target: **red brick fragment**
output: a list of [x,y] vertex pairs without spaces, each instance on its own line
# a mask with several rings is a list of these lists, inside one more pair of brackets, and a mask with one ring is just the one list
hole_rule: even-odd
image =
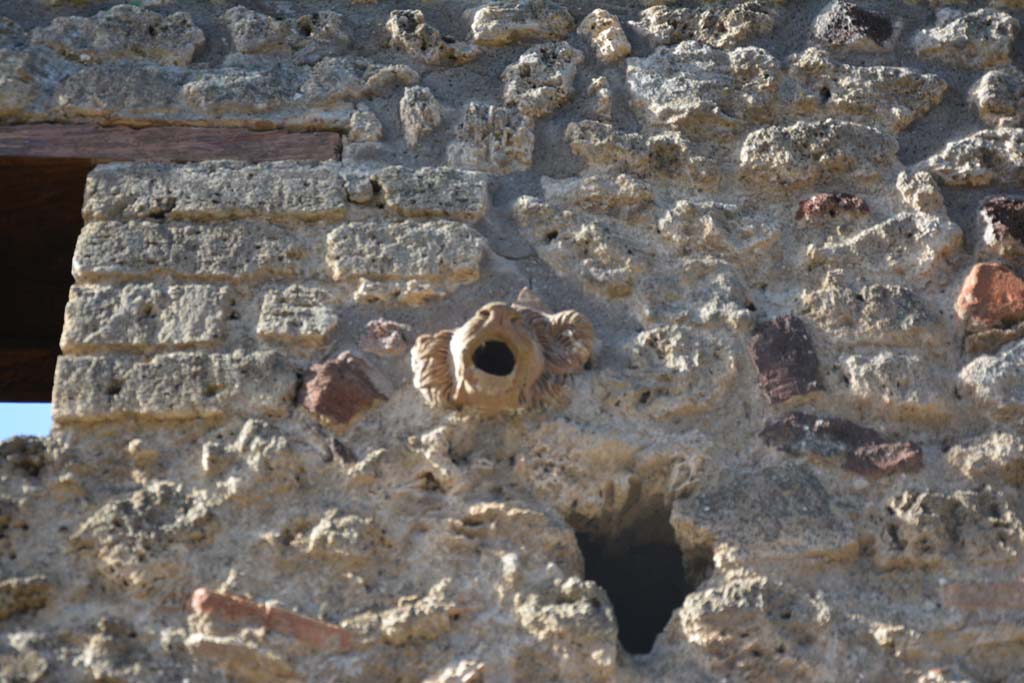
[[952,607],[963,610],[1024,610],[1024,580],[1004,582],[955,582],[945,585],[942,590],[943,604]]
[[868,206],[864,200],[856,196],[845,193],[820,193],[800,202],[798,211],[795,216],[796,220],[807,220],[826,216],[835,217],[841,212],[850,212],[865,214],[869,212]]
[[772,404],[781,403],[794,396],[808,393],[820,388],[817,378],[818,372],[818,360],[809,335],[802,320],[794,316],[783,316],[757,326],[748,349],[760,375],[760,385]]
[[884,476],[900,472],[913,472],[923,468],[923,454],[920,448],[912,442],[891,440],[875,430],[841,418],[821,417],[795,411],[780,420],[767,423],[761,433],[762,439],[768,444],[792,455],[819,457],[832,462],[840,462],[843,468],[866,477]]
[[309,411],[339,425],[346,425],[353,419],[387,397],[378,390],[370,378],[370,367],[366,362],[348,352],[344,352],[336,358],[325,362],[313,365],[307,374],[303,389],[302,405]]
[[241,596],[215,592],[205,588],[198,588],[193,592],[190,602],[191,609],[194,613],[208,616],[216,620],[233,624],[262,627],[270,631],[291,637],[314,648],[342,652],[351,650],[353,646],[353,635],[348,631],[338,626],[304,616],[291,611],[259,604]]
[[917,472],[923,467],[923,455],[921,450],[916,444],[905,442],[896,442],[878,443],[860,447],[852,452],[847,453],[843,464],[843,468],[867,477],[883,476],[900,472]]
[[977,330],[1006,327],[1024,320],[1024,282],[1013,270],[1002,264],[993,262],[975,264],[965,280],[955,305],[956,314],[963,320],[969,330]]

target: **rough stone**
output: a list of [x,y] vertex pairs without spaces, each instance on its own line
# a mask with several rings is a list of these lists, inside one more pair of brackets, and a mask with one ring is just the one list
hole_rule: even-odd
[[845,218],[851,215],[868,214],[869,210],[867,204],[862,198],[846,193],[820,193],[801,201],[794,219],[812,222],[828,222],[838,216]]
[[533,122],[515,109],[470,102],[454,134],[454,141],[448,146],[448,163],[453,166],[491,173],[503,174],[526,170],[532,165],[534,141]]
[[1008,63],[1012,44],[1020,28],[1019,22],[1008,13],[986,8],[967,13],[959,10],[943,8],[937,11],[935,27],[923,30],[913,37],[913,47],[921,57],[943,61],[953,66],[970,69],[990,68]]
[[1006,431],[994,431],[953,446],[946,452],[946,461],[972,481],[997,487],[1009,485],[1019,489],[1024,487],[1024,439],[1018,434]]
[[823,265],[834,268],[842,268],[854,262],[872,262],[875,272],[915,277],[924,280],[942,272],[948,262],[962,246],[963,234],[957,225],[944,217],[920,213],[900,213],[885,221],[841,237],[826,239],[822,245],[812,244],[806,248],[807,264],[814,266]]
[[1008,257],[1024,256],[1024,200],[1003,196],[997,196],[986,199],[979,211],[979,222],[983,233],[982,238],[984,245],[999,256]]
[[427,64],[436,65],[460,65],[476,59],[481,51],[476,45],[455,41],[445,37],[435,28],[426,22],[422,11],[413,9],[392,10],[389,16],[386,26],[389,33],[391,46],[401,50]]
[[143,58],[167,65],[185,66],[191,63],[196,52],[205,45],[204,32],[196,26],[188,13],[180,12],[165,16],[136,6],[121,4],[90,17],[73,16],[57,18],[48,26],[35,29],[32,33],[32,43],[48,46],[68,59],[87,63],[100,63],[118,60]]
[[442,123],[442,111],[439,103],[429,89],[420,85],[406,88],[400,101],[399,110],[405,139],[410,147],[415,147],[421,138],[437,128]]
[[955,557],[968,556],[975,567],[1016,562],[1024,545],[1024,528],[1006,497],[986,486],[977,490],[966,490],[949,493],[927,490],[907,490],[889,500],[878,516],[874,561],[882,569],[919,569],[946,565]]
[[204,285],[174,285],[163,287],[147,284],[129,284],[121,286],[72,287],[66,311],[61,346],[65,353],[87,353],[99,350],[107,351],[121,349],[167,347],[172,348],[209,346],[225,339],[225,322],[229,314],[229,296],[226,288]]
[[479,45],[496,46],[530,40],[558,40],[567,36],[574,29],[575,23],[570,13],[561,5],[545,0],[529,0],[522,2],[515,0],[501,0],[480,7],[473,12],[471,23],[472,40]]
[[841,418],[821,417],[798,412],[790,414],[779,420],[767,423],[760,435],[767,444],[792,455],[819,458],[827,462],[836,462],[841,458],[841,468],[869,477],[916,471],[923,467],[923,453],[915,443],[889,440],[877,431]]
[[267,162],[253,165],[225,160],[184,165],[147,163],[101,165],[89,175],[83,212],[87,219],[120,218],[214,219],[288,217],[300,220],[311,220],[343,217],[347,209],[346,195],[340,172],[340,164],[331,163],[315,164],[291,162]]
[[292,285],[286,288],[270,291],[263,297],[256,329],[257,335],[265,340],[294,343],[323,344],[336,329],[338,324],[338,315],[331,304],[333,296],[327,290],[297,285]]
[[993,355],[984,355],[975,359],[963,367],[959,374],[958,386],[962,394],[971,398],[987,411],[996,416],[1015,417],[1024,413],[1024,339],[1007,345]]
[[766,190],[776,192],[793,190],[827,182],[842,177],[853,183],[875,181],[895,164],[898,145],[894,138],[874,128],[860,124],[832,119],[816,122],[800,122],[785,126],[771,126],[753,131],[744,140],[740,153],[740,176]]
[[482,218],[490,206],[487,179],[481,174],[442,167],[413,169],[403,166],[391,166],[375,171],[370,178],[380,186],[384,206],[391,214],[411,218],[446,218],[474,222]]
[[[291,105],[294,97],[307,82],[305,71],[290,64],[278,63],[263,69],[254,69],[230,67],[202,72],[189,79],[180,89],[180,96],[190,109],[204,118],[225,118],[233,116],[243,117],[261,114],[269,110],[284,109]],[[319,104],[313,96],[312,101]]]
[[639,394],[639,409],[655,418],[671,418],[702,413],[712,409],[723,400],[733,386],[736,378],[738,362],[734,345],[729,337],[681,325],[667,325],[642,331],[636,338],[631,349],[630,369],[638,374],[634,391]]
[[800,87],[794,98],[794,106],[798,112],[811,112],[838,116],[876,124],[884,124],[892,130],[902,130],[934,108],[942,100],[948,85],[937,76],[895,66],[855,66],[832,61],[821,48],[811,48],[796,56],[787,72]]
[[747,124],[766,121],[774,107],[781,76],[780,64],[767,52],[758,48],[740,48],[730,51],[719,50],[693,41],[683,41],[673,48],[661,47],[649,56],[627,59],[626,75],[632,107],[650,126],[665,126],[693,134],[710,126],[726,130]]
[[393,357],[403,355],[408,349],[411,330],[409,326],[396,321],[377,318],[367,323],[364,333],[360,339],[359,344],[360,350],[382,357]]
[[802,463],[787,463],[782,465],[761,467],[754,470],[736,470],[725,473],[717,483],[690,497],[675,501],[672,512],[672,523],[679,537],[694,539],[711,538],[717,543],[728,544],[744,555],[778,558],[809,557],[837,557],[850,552],[856,544],[856,537],[849,521],[832,504],[832,496],[810,467]]
[[646,8],[641,13],[639,20],[630,22],[633,29],[648,41],[657,45],[672,45],[685,40],[697,40],[717,48],[729,48],[771,33],[775,25],[775,17],[772,11],[761,2],[747,1],[732,6],[715,9],[699,10],[695,8],[671,7],[661,4]]
[[748,333],[753,327],[752,305],[746,289],[735,268],[723,259],[712,257],[690,257],[679,260],[678,267],[667,273],[660,273],[640,280],[636,289],[638,316],[648,322],[670,321],[701,326],[723,326]]
[[949,185],[981,186],[996,183],[1016,183],[1024,179],[1024,128],[1001,128],[994,130],[983,130],[946,144],[941,150],[922,163],[922,168],[930,172]]
[[581,21],[577,31],[580,35],[587,37],[599,60],[605,63],[612,63],[631,54],[631,45],[617,17],[606,10],[598,8],[594,10]]
[[222,416],[227,413],[281,415],[290,407],[296,384],[294,371],[280,355],[268,352],[245,353],[238,351],[230,354],[168,353],[141,360],[113,357],[61,356],[58,360],[54,397],[54,419],[59,423],[105,421],[134,417],[162,420],[179,420]]
[[904,417],[915,416],[921,418],[945,419],[948,415],[946,404],[953,391],[953,384],[948,369],[934,360],[915,353],[886,351],[870,354],[852,354],[841,357],[839,362],[844,382],[848,383],[850,394],[865,404],[878,407]]
[[298,63],[313,64],[327,56],[336,56],[348,49],[351,39],[346,29],[347,23],[344,17],[334,12],[324,11],[289,19],[278,19],[238,5],[225,12],[222,18],[227,26],[235,51],[242,54],[283,55],[293,56]]
[[800,318],[792,316],[782,316],[757,326],[749,346],[750,353],[759,374],[760,386],[772,404],[782,403],[795,396],[806,394],[820,388],[818,380],[818,359],[806,327]]
[[574,95],[573,84],[578,66],[583,62],[583,54],[565,42],[536,45],[523,53],[515,63],[509,65],[501,74],[504,85],[504,100],[507,105],[517,107],[523,115],[534,118],[547,116],[568,102]]
[[956,302],[956,312],[969,331],[1010,326],[1024,320],[1024,281],[1011,269],[999,263],[990,262],[976,264],[965,279]]
[[93,281],[114,278],[165,274],[188,278],[224,280],[251,280],[255,278],[293,276],[301,272],[307,251],[290,231],[263,222],[251,221],[197,225],[193,224],[130,220],[125,222],[101,221],[88,223],[80,235],[72,267],[73,274],[80,281]]
[[815,20],[812,33],[815,40],[830,47],[860,51],[876,51],[891,48],[890,39],[894,36],[893,22],[887,17],[842,0],[838,0],[829,5]]
[[6,620],[14,616],[39,610],[46,606],[52,588],[49,581],[43,576],[32,576],[30,577],[11,577],[0,580],[0,621]]
[[371,371],[367,363],[347,351],[335,358],[312,366],[306,375],[301,397],[302,405],[312,413],[334,425],[346,427],[358,416],[387,398],[375,385],[370,376]]
[[357,287],[355,298],[360,301],[394,301],[414,305],[442,297],[460,286],[478,279],[486,243],[476,232],[464,224],[443,220],[413,221],[397,222],[366,222],[345,224],[328,233],[325,258],[330,275],[334,280],[351,282]]
[[970,95],[982,120],[993,126],[1024,126],[1024,73],[1014,65],[986,72],[971,89]]

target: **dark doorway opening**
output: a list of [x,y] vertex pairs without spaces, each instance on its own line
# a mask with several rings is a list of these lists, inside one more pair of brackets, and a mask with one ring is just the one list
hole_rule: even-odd
[[585,562],[585,578],[597,582],[608,594],[617,620],[620,643],[627,652],[634,654],[650,653],[656,639],[686,596],[705,576],[710,565],[709,558],[705,556],[685,558],[677,543],[666,512],[658,514],[647,516],[610,536],[581,532],[576,534]]
[[71,264],[77,237],[82,226],[81,210],[87,175],[94,164],[87,160],[61,159],[0,159],[0,241],[4,246],[0,251],[0,286],[5,293],[0,320],[0,400],[16,402],[49,402],[68,292],[72,283]]

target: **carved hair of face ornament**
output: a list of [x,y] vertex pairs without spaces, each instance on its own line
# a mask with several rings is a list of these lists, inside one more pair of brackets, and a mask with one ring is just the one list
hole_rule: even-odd
[[593,341],[593,332],[589,322],[575,311],[566,311],[552,316],[518,305],[491,303],[482,307],[465,323],[455,330],[446,330],[418,337],[412,356],[415,385],[428,402],[439,407],[470,408],[487,415],[538,404],[553,396],[561,386],[565,375],[578,371],[589,358]]

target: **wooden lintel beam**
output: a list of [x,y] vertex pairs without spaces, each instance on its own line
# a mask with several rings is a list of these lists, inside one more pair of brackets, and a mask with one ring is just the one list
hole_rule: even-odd
[[318,132],[256,131],[237,128],[211,128],[168,126],[136,129],[124,126],[105,127],[91,124],[27,124],[0,126],[0,158],[15,158],[24,164],[36,159],[81,159],[95,162],[142,161],[191,162],[216,159],[252,161],[295,160],[322,161],[335,159],[341,141],[338,132]]

